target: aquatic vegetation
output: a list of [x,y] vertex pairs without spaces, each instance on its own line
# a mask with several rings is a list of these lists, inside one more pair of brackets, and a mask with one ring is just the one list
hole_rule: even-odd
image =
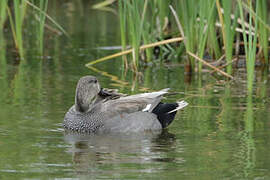
[[[46,16],[45,12],[46,13],[48,5],[48,0],[40,0],[39,3],[39,11],[37,13],[38,22],[39,22],[37,26],[37,39],[40,53],[42,54],[43,48],[44,33],[44,29],[46,17]],[[34,1],[32,0],[32,4],[34,4]],[[45,13],[43,13],[44,11]]]
[[[242,22],[243,34],[245,51],[246,55],[246,60],[247,64],[246,65],[247,73],[247,77],[248,89],[249,93],[251,93],[253,88],[254,74],[255,62],[256,58],[257,38],[256,33],[257,35],[258,29],[258,23],[257,16],[254,17],[255,19],[255,28],[254,33],[255,35],[253,36],[251,32],[252,32],[252,24],[253,24],[252,20],[253,16],[249,16],[249,23],[248,30],[248,34],[246,33],[244,23],[245,23],[244,18],[243,12],[243,8],[242,4],[240,0],[238,0],[239,7],[240,11],[240,14]],[[257,1],[256,8],[257,8],[256,12],[258,12],[258,7],[259,9],[258,2],[260,1]],[[249,7],[251,11],[252,9],[252,3],[249,3]]]
[[264,60],[266,62],[264,62],[268,67],[269,62],[268,47],[269,39],[268,41],[269,33],[269,28],[268,30],[264,23],[268,21],[267,16],[268,18],[267,11],[267,1],[265,0],[261,0],[257,2],[258,9],[261,9],[258,12],[258,18],[262,19],[258,23],[259,36],[258,38],[260,46],[262,47]]
[[32,0],[31,1],[25,0],[14,0],[10,3],[6,0],[0,1],[0,28],[2,31],[7,20],[7,15],[9,22],[10,28],[12,33],[15,46],[19,55],[22,60],[24,56],[24,38],[23,38],[25,34],[23,30],[27,25],[26,21],[32,21],[32,20],[36,21],[35,25],[36,33],[36,39],[39,49],[41,55],[42,55],[44,39],[44,35],[46,19],[50,20],[63,34],[68,35],[63,28],[46,13],[48,6],[48,0],[42,0],[38,1]]
[[[252,80],[254,76],[255,60],[260,61],[262,65],[268,66],[269,56],[268,52],[269,46],[269,12],[267,12],[267,1],[238,0],[238,4],[231,0],[194,0],[164,1],[160,0],[150,1],[123,0],[118,2],[121,36],[123,50],[127,50],[129,44],[132,48],[127,51],[131,51],[133,56],[132,65],[134,71],[138,70],[143,61],[148,62],[152,61],[156,58],[162,60],[162,54],[164,51],[164,46],[154,46],[160,51],[157,57],[151,56],[156,53],[151,45],[151,49],[146,48],[145,51],[138,50],[140,46],[180,36],[185,39],[181,43],[168,45],[167,46],[172,54],[177,57],[187,57],[186,66],[191,68],[185,68],[191,72],[202,72],[203,64],[207,64],[205,58],[212,66],[207,66],[211,68],[216,72],[222,72],[221,74],[227,77],[233,77],[233,67],[236,65],[238,57],[245,55],[248,74],[248,89],[252,90]],[[87,66],[115,57],[113,55],[90,62]],[[126,58],[123,62],[125,68],[128,68],[128,62]]]
[[[126,26],[126,10],[127,8],[125,3],[121,3],[124,1],[120,0],[118,1],[119,13],[120,28],[121,36],[121,40],[122,50],[125,51],[126,49],[127,44],[126,44],[127,42],[126,35],[125,33],[127,29]],[[128,67],[128,63],[126,57],[127,56],[123,56],[122,68],[126,68]]]
[[[104,0],[91,5],[90,9],[105,11],[119,17],[119,40],[122,46],[122,52],[94,60],[86,64],[88,66],[114,58],[118,56],[123,56],[122,69],[126,69],[130,68],[135,72],[140,71],[140,67],[162,61],[185,64],[187,74],[197,73],[202,74],[204,67],[210,68],[214,71],[232,80],[234,75],[233,68],[237,66],[237,58],[246,58],[245,62],[248,73],[247,78],[250,83],[248,86],[252,90],[252,79],[254,79],[254,69],[256,62],[268,69],[269,63],[269,12],[266,11],[269,4],[266,0],[254,1],[256,0],[239,0],[237,4],[230,0],[161,0],[146,0],[142,1],[134,0]],[[14,42],[14,46],[19,56],[23,59],[26,42],[25,37],[27,26],[35,30],[34,36],[30,37],[35,40],[35,47],[42,57],[44,49],[45,33],[52,30],[50,23],[59,32],[68,36],[64,28],[53,19],[49,14],[49,0],[14,0],[12,1],[4,0],[0,2],[0,29],[7,28],[11,30]],[[75,1],[68,2],[74,5]],[[78,4],[83,4],[80,0]],[[82,7],[79,11],[83,11]]]
[[[118,53],[111,55],[98,59],[94,61],[92,61],[86,64],[86,66],[91,66],[98,63],[111,59],[116,57],[121,56],[132,53],[135,50],[131,49],[128,49],[128,50]],[[178,38],[174,38],[158,42],[150,44],[144,45],[139,47],[140,50],[142,50],[157,46],[165,44],[167,44],[175,42],[179,42],[183,40],[184,39],[180,37]]]
[[[260,71],[268,68],[267,63],[259,64],[265,60],[260,31],[260,24],[268,34],[269,17],[266,22],[254,3],[250,6],[249,1],[241,1],[247,45],[249,41],[249,14],[251,14],[251,36],[254,43],[255,21],[257,21],[256,65],[260,66],[254,70],[253,87],[252,94],[248,94],[247,87],[243,31],[238,2],[234,3],[232,12],[239,11],[235,34],[232,45],[232,72],[228,75],[225,45],[223,41],[222,28],[215,1],[206,1],[205,8],[201,7],[201,11],[207,7],[210,12],[199,12],[194,23],[194,50],[190,52],[186,50],[184,41],[187,37],[182,37],[176,20],[184,27],[183,21],[179,18],[181,1],[169,0],[148,0],[145,17],[143,31],[139,45],[137,74],[130,70],[132,66],[132,47],[128,23],[123,18],[125,47],[121,47],[120,17],[111,12],[92,8],[94,3],[103,1],[98,0],[92,1],[69,0],[63,1],[48,1],[48,9],[43,11],[63,26],[71,38],[60,36],[57,27],[46,17],[44,23],[44,33],[39,34],[40,12],[33,6],[39,7],[39,1],[29,1],[32,5],[27,4],[22,28],[24,57],[23,61],[16,50],[6,9],[6,18],[0,33],[0,115],[1,119],[0,136],[1,179],[55,178],[116,179],[229,179],[270,179],[268,154],[269,148],[269,92],[270,83],[267,71]],[[79,78],[88,74],[98,76],[103,87],[116,88],[122,93],[133,94],[155,91],[167,87],[171,87],[166,101],[173,102],[184,99],[190,104],[176,119],[174,124],[157,135],[150,132],[150,136],[138,135],[102,135],[98,137],[63,134],[61,124],[64,114],[73,103],[76,83]],[[82,66],[91,60],[100,58],[119,52],[125,54],[129,70],[125,71],[125,60],[122,64],[121,54],[111,60],[98,62],[92,61],[89,69]],[[192,59],[194,64],[192,76],[185,72],[185,65]],[[13,0],[9,0],[7,4],[15,23]],[[118,0],[108,6],[119,13]],[[43,36],[43,53],[39,52],[39,42],[37,38]],[[222,0],[220,0],[220,9],[224,19]],[[236,49],[239,49],[239,63],[235,60],[237,56]],[[171,11],[169,4],[175,10],[176,18]],[[204,14],[204,20],[198,16]],[[236,21],[231,18],[231,25]],[[268,49],[268,37],[266,37],[267,47]],[[152,8],[156,9],[152,15]]]
[[3,26],[5,22],[7,15],[6,11],[7,5],[8,0],[7,2],[7,0],[4,0],[0,1],[0,29],[3,29]]
[[[235,37],[235,31],[238,15],[238,11],[234,9],[238,8],[236,6],[233,10],[232,7],[232,0],[222,0],[223,14],[222,13],[221,5],[219,0],[216,0],[217,8],[219,16],[220,24],[221,22],[221,27],[223,42],[225,50],[225,52],[226,62],[228,63],[227,70],[227,71],[230,75],[232,72],[232,64],[233,47],[234,49],[233,45]],[[231,18],[231,14],[233,14],[233,18]]]
[[8,12],[11,28],[15,45],[21,57],[23,58],[23,35],[22,28],[25,15],[26,9],[26,1],[20,0],[15,0],[13,1],[14,15],[14,19],[16,20],[13,20],[13,16],[10,11],[10,8],[6,7],[8,8]]

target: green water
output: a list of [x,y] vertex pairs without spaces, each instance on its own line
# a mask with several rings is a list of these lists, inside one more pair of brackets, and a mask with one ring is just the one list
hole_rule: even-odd
[[[57,21],[61,23],[70,35],[70,39],[64,36],[54,36],[45,38],[44,58],[40,58],[37,49],[29,48],[31,44],[31,35],[26,39],[25,60],[19,63],[12,48],[12,39],[3,32],[1,33],[0,50],[0,179],[64,179],[68,178],[81,179],[270,179],[270,133],[269,101],[270,85],[268,79],[258,70],[256,77],[256,87],[252,96],[246,96],[246,83],[241,69],[235,72],[236,82],[227,82],[221,81],[205,72],[202,77],[194,76],[191,79],[185,75],[183,67],[178,65],[170,65],[157,62],[148,67],[141,69],[143,76],[135,78],[131,72],[124,73],[121,68],[121,59],[116,59],[96,66],[97,69],[88,69],[83,65],[91,60],[116,52],[96,49],[103,46],[114,46],[120,44],[119,22],[116,16],[109,12],[91,10],[89,4],[75,5],[77,1],[62,4],[55,2],[50,8],[50,13]],[[188,101],[190,105],[178,114],[174,122],[166,131],[153,133],[124,135],[120,134],[114,135],[85,136],[65,135],[61,125],[65,113],[73,103],[76,83],[81,76],[89,74],[97,76],[103,87],[118,88],[122,92],[131,94],[170,87],[172,92],[177,92],[175,95],[168,97],[167,101],[175,101],[181,99]]]

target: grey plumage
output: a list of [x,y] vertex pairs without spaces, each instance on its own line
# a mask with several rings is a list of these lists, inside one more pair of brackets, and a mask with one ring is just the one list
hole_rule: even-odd
[[[160,103],[162,96],[168,93],[168,88],[157,92],[145,93],[129,96],[125,96],[112,92],[106,92],[101,89],[97,79],[92,76],[85,76],[80,79],[77,85],[75,97],[75,103],[66,114],[63,123],[64,128],[72,131],[81,132],[86,132],[90,133],[95,132],[137,132],[147,130],[153,130],[162,128],[161,124],[158,119],[156,114],[152,113],[153,109]],[[185,104],[182,108],[187,105],[186,101]],[[177,105],[174,109],[179,107]]]

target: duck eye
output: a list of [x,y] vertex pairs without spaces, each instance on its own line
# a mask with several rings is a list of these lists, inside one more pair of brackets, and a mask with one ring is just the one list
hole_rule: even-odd
[[95,80],[91,80],[87,82],[89,83],[97,83],[97,82],[96,78]]

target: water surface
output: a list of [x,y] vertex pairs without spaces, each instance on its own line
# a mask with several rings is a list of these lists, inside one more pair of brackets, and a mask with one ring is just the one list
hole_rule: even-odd
[[[52,5],[50,12],[54,18],[62,24],[71,37],[59,36],[52,38],[47,37],[43,58],[39,56],[36,49],[26,47],[25,61],[19,63],[14,52],[9,48],[13,41],[7,37],[1,36],[0,63],[0,179],[63,179],[67,178],[104,179],[270,179],[270,156],[269,152],[270,142],[269,94],[270,90],[269,77],[265,76],[258,70],[256,76],[256,87],[252,96],[246,96],[245,73],[241,68],[235,74],[237,81],[233,82],[222,81],[222,77],[214,77],[205,72],[202,77],[194,76],[190,78],[184,74],[184,67],[175,62],[167,63],[156,62],[140,70],[143,76],[135,78],[129,70],[126,75],[121,68],[121,58],[94,66],[97,69],[88,69],[83,65],[91,60],[116,52],[117,50],[108,51],[98,47],[120,45],[119,24],[117,17],[109,12],[95,11],[87,4],[82,7],[76,6],[72,2]],[[81,76],[90,74],[97,76],[103,87],[117,88],[122,92],[132,94],[140,92],[157,90],[168,87],[176,94],[166,99],[171,102],[181,99],[187,100],[191,104],[178,114],[172,125],[166,131],[138,134],[115,134],[94,136],[65,134],[61,125],[65,113],[73,103],[76,83]]]

